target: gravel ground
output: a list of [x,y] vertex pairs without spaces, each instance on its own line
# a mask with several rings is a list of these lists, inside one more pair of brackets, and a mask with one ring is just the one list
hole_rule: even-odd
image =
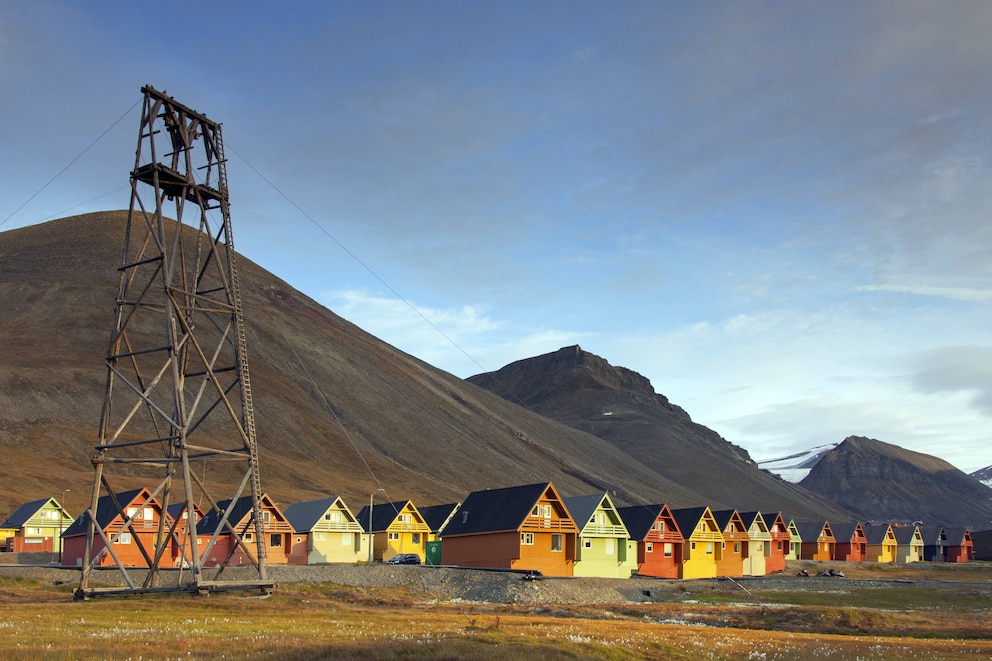
[[[267,568],[269,580],[276,584],[297,583],[333,584],[363,588],[391,588],[404,589],[429,601],[545,605],[612,604],[655,602],[690,602],[700,594],[716,592],[739,595],[742,602],[751,601],[750,589],[777,590],[813,589],[820,590],[847,590],[856,585],[878,587],[902,583],[897,581],[874,581],[828,578],[801,578],[782,573],[766,577],[738,579],[661,580],[648,578],[612,579],[600,578],[546,578],[534,581],[524,580],[521,574],[505,572],[376,564],[370,565],[287,566],[273,565]],[[79,571],[41,566],[9,566],[0,566],[0,575],[46,582],[56,585],[76,585],[79,580]],[[126,585],[120,571],[100,570],[92,575],[89,585]],[[257,576],[245,569],[228,569],[220,580],[254,580]],[[170,570],[163,573],[161,585],[177,579],[177,572]],[[144,572],[134,571],[133,579],[139,585]]]

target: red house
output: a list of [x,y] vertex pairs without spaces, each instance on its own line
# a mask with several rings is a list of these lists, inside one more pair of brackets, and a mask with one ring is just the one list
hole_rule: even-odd
[[833,561],[860,562],[867,558],[867,538],[861,524],[857,522],[831,523],[835,543]]
[[[97,525],[94,535],[90,559],[91,566],[150,567],[153,562],[163,511],[158,501],[146,487],[117,494],[104,496],[99,499],[95,519]],[[63,534],[63,566],[82,566],[89,525],[89,510],[86,510]],[[172,520],[167,515],[163,528],[163,552],[172,557],[173,543],[168,533]]]
[[771,540],[766,558],[766,573],[785,570],[785,559],[790,550],[791,538],[788,528],[781,511],[768,522],[768,527]]
[[952,527],[950,528],[944,528],[944,532],[946,540],[944,546],[944,561],[951,562],[961,563],[968,562],[972,559],[974,546],[972,537],[969,529],[960,527]]
[[685,540],[667,504],[657,504],[619,508],[618,511],[632,539],[638,543],[637,575],[663,578],[678,578],[680,567],[683,561],[683,549]]

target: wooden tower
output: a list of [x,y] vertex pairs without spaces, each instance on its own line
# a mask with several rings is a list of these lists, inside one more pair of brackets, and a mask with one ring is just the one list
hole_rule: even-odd
[[[146,85],[136,155],[131,175],[132,192],[120,266],[120,281],[107,357],[107,380],[96,448],[91,505],[84,514],[87,532],[77,599],[99,594],[168,591],[208,592],[221,589],[272,589],[266,575],[264,533],[260,525],[249,545],[244,529],[235,531],[223,503],[251,497],[254,522],[262,521],[257,449],[243,317],[231,224],[225,158],[220,124]],[[253,561],[249,577],[222,582],[223,567],[205,572],[206,562],[219,534],[232,533],[237,543]],[[94,567],[115,565],[123,576],[126,588],[91,587]],[[197,538],[197,510],[216,510],[221,522],[212,536]],[[141,566],[123,562],[114,550],[121,541],[139,546]],[[123,503],[120,494],[145,485],[148,490],[139,502]],[[141,516],[150,511],[160,512],[160,516]]]

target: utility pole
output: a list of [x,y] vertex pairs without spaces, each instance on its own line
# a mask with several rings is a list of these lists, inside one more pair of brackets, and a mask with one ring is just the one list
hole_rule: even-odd
[[[137,149],[131,174],[131,200],[123,240],[114,321],[106,357],[107,377],[95,457],[92,493],[87,516],[87,535],[77,599],[99,594],[168,591],[209,592],[216,589],[272,589],[266,575],[257,446],[241,296],[231,223],[226,164],[220,123],[149,86],[145,86]],[[196,527],[197,498],[204,509],[220,511],[220,526],[253,558],[255,573],[250,581],[222,582],[208,578],[205,563],[218,535],[214,535],[200,548]],[[217,504],[227,498],[232,502],[251,495],[256,547],[251,553]],[[109,555],[125,580],[127,588],[97,588],[90,585],[91,572]],[[122,484],[133,485],[141,477],[149,493],[130,505],[121,501]],[[160,583],[163,569],[190,567],[187,584]],[[127,540],[142,557],[136,568],[146,570],[142,581],[131,576],[136,564],[118,545]],[[193,464],[213,466],[210,482],[192,470]],[[158,511],[157,524],[147,521],[134,512]]]

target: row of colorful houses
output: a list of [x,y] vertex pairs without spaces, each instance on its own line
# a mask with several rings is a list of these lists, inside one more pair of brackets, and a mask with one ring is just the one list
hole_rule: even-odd
[[[563,499],[551,482],[472,492],[462,502],[418,508],[409,500],[366,506],[355,515],[340,496],[292,504],[282,510],[266,495],[261,496],[261,527],[254,524],[251,497],[219,502],[216,509],[194,512],[196,547],[203,567],[251,564],[260,542],[269,564],[310,564],[384,561],[400,554],[413,554],[428,564],[527,571],[552,576],[695,578],[757,576],[784,570],[786,560],[897,563],[925,561],[967,562],[974,548],[969,529],[786,520],[782,513],[695,508],[671,509],[666,503],[617,508],[608,492]],[[163,556],[176,565],[192,563],[193,549],[184,502],[166,508],[145,488],[101,498],[96,512],[97,530],[90,556],[100,565],[148,566],[153,556]],[[29,538],[8,525],[19,521],[51,521],[50,510],[60,515],[63,566],[79,566],[83,563],[88,524],[85,515],[71,521],[54,498],[29,502],[0,526],[0,534],[9,533],[8,547],[18,548],[17,538]],[[38,526],[17,529],[38,533]]]

